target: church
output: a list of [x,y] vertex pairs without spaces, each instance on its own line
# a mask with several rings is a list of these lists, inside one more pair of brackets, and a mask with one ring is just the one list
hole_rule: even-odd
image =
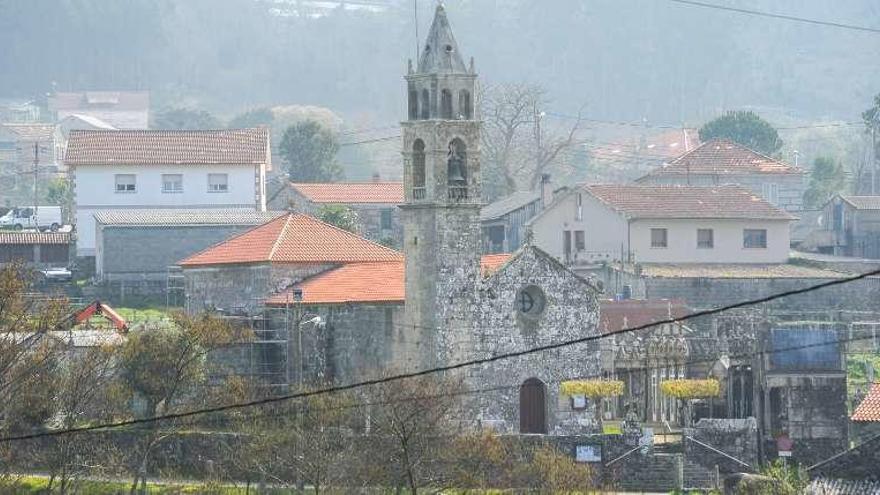
[[[253,351],[261,370],[281,358],[289,387],[292,381],[346,384],[390,373],[423,370],[598,334],[600,288],[530,243],[514,253],[482,256],[479,214],[483,204],[480,162],[481,123],[475,104],[476,75],[473,59],[465,65],[442,4],[438,6],[416,66],[410,61],[405,79],[409,115],[402,124],[402,148],[405,201],[400,205],[404,236],[402,254],[326,224],[302,213],[291,212],[179,262],[185,278],[188,310],[237,307],[236,313],[250,315],[262,310],[280,312],[287,338],[281,349]],[[593,342],[458,370],[468,392],[465,396],[462,422],[475,428],[490,427],[501,433],[583,433],[595,428],[591,404],[578,404],[559,394],[561,381],[600,376],[599,345]],[[278,345],[279,339],[265,338],[265,345]]]

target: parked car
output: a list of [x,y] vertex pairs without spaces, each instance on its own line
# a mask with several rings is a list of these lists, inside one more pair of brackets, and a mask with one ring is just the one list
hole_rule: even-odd
[[61,207],[59,206],[30,206],[26,207],[19,207],[13,208],[0,218],[0,227],[11,228],[17,230],[38,228],[40,230],[47,230],[56,231],[63,225]]

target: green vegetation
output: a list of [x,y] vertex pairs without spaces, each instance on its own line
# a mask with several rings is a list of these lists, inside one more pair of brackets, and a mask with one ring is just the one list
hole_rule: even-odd
[[358,229],[358,216],[356,211],[344,205],[324,205],[319,210],[317,215],[320,220],[327,223],[349,232],[356,233]]
[[308,120],[289,126],[283,134],[279,148],[280,153],[285,162],[290,179],[296,182],[328,182],[337,181],[343,178],[343,171],[336,159],[336,155],[339,149],[339,145],[335,136],[330,130],[314,120]]
[[832,158],[823,156],[815,159],[810,175],[810,180],[808,189],[804,192],[804,202],[806,208],[821,208],[833,195],[846,191],[846,172],[842,164],[838,161]]
[[714,138],[726,138],[765,155],[773,155],[779,151],[783,144],[775,128],[752,111],[731,111],[705,124],[699,130],[700,140],[704,142]]

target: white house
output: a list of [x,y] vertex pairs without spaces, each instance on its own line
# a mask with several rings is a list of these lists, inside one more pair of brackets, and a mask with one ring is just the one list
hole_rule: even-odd
[[73,182],[78,256],[95,256],[95,213],[107,210],[134,209],[210,209],[251,208],[257,211],[266,211],[265,176],[270,166],[270,149],[268,128],[220,130],[71,130],[65,157]]
[[800,168],[761,154],[732,141],[724,139],[713,139],[661,166],[640,178],[636,182],[643,185],[674,185],[713,186],[729,184],[741,186],[760,196],[772,204],[788,211],[799,211],[803,209],[803,195],[805,191],[805,172]]
[[568,263],[591,263],[601,261],[619,261],[645,263],[782,263],[787,262],[790,246],[789,223],[796,218],[739,186],[698,187],[694,186],[648,186],[611,184],[607,185],[585,185],[571,190],[529,222],[535,245]]

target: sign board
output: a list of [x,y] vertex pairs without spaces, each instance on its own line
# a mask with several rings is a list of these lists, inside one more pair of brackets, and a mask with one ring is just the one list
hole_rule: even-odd
[[601,462],[601,445],[577,445],[575,451],[575,458],[576,462]]
[[572,409],[577,410],[581,410],[586,408],[586,399],[585,395],[581,394],[571,395]]
[[779,457],[791,457],[792,453],[791,451],[779,451],[778,454]]

